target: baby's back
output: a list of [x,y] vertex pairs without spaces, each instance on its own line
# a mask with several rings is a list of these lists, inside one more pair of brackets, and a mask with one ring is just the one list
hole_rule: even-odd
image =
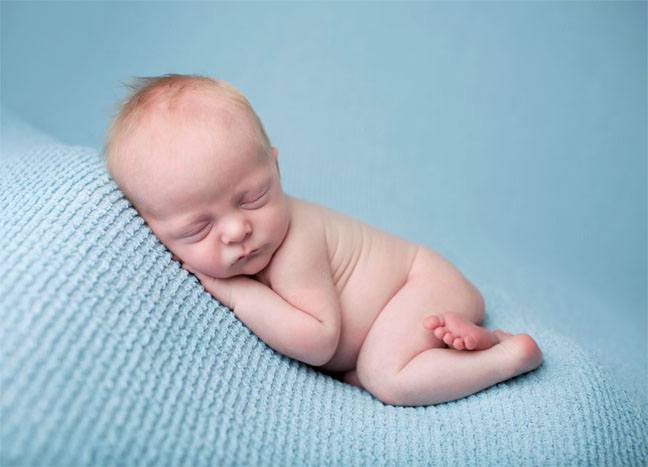
[[354,368],[358,353],[373,322],[389,300],[405,282],[417,251],[418,246],[345,215],[317,204],[290,197],[293,216],[300,216],[316,214],[322,219],[334,283],[339,294],[342,314],[342,329],[338,348],[332,359],[321,368],[333,371],[342,371]]

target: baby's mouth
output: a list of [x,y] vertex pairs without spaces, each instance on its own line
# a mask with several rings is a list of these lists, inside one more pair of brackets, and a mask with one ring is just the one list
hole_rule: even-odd
[[241,262],[245,260],[251,259],[253,257],[259,252],[260,248],[258,248],[253,250],[252,250],[248,253],[244,255],[239,256],[234,263],[235,264]]

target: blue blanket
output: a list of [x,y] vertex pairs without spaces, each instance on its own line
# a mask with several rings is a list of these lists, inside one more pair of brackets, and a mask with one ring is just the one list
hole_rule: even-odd
[[545,363],[538,369],[459,400],[428,407],[397,407],[383,404],[368,393],[273,351],[203,289],[196,279],[180,268],[108,177],[95,150],[41,140],[31,145],[3,146],[0,169],[0,329],[1,348],[0,465],[507,465],[645,465],[648,461],[648,418],[585,352],[554,329],[544,328],[540,317],[516,303],[496,286],[482,287],[487,315],[485,326],[532,334],[544,352]]

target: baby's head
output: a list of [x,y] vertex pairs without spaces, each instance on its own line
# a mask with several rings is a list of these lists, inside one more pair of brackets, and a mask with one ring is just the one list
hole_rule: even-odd
[[167,75],[153,78],[139,78],[131,87],[133,91],[122,104],[107,133],[104,152],[107,171],[158,237],[175,255],[194,269],[213,277],[224,278],[242,274],[252,275],[264,270],[287,234],[290,222],[288,199],[281,189],[276,148],[271,146],[261,122],[246,99],[228,83],[200,76]]

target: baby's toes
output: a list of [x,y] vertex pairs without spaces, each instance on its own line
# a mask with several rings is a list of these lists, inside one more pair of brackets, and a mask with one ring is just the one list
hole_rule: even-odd
[[472,336],[466,336],[464,339],[466,349],[471,350],[475,349],[477,345],[477,343],[476,339]]
[[433,332],[436,337],[440,339],[444,339],[443,338],[448,332],[447,328],[443,326],[441,326],[434,329]]
[[459,337],[458,337],[454,339],[453,344],[452,344],[455,349],[460,350],[464,350],[465,347],[463,338]]
[[431,315],[424,319],[423,323],[424,327],[430,330],[431,330],[438,327],[439,326],[444,324],[442,320],[437,316],[435,315]]
[[455,339],[455,336],[451,333],[449,332],[443,337],[443,341],[450,347]]

